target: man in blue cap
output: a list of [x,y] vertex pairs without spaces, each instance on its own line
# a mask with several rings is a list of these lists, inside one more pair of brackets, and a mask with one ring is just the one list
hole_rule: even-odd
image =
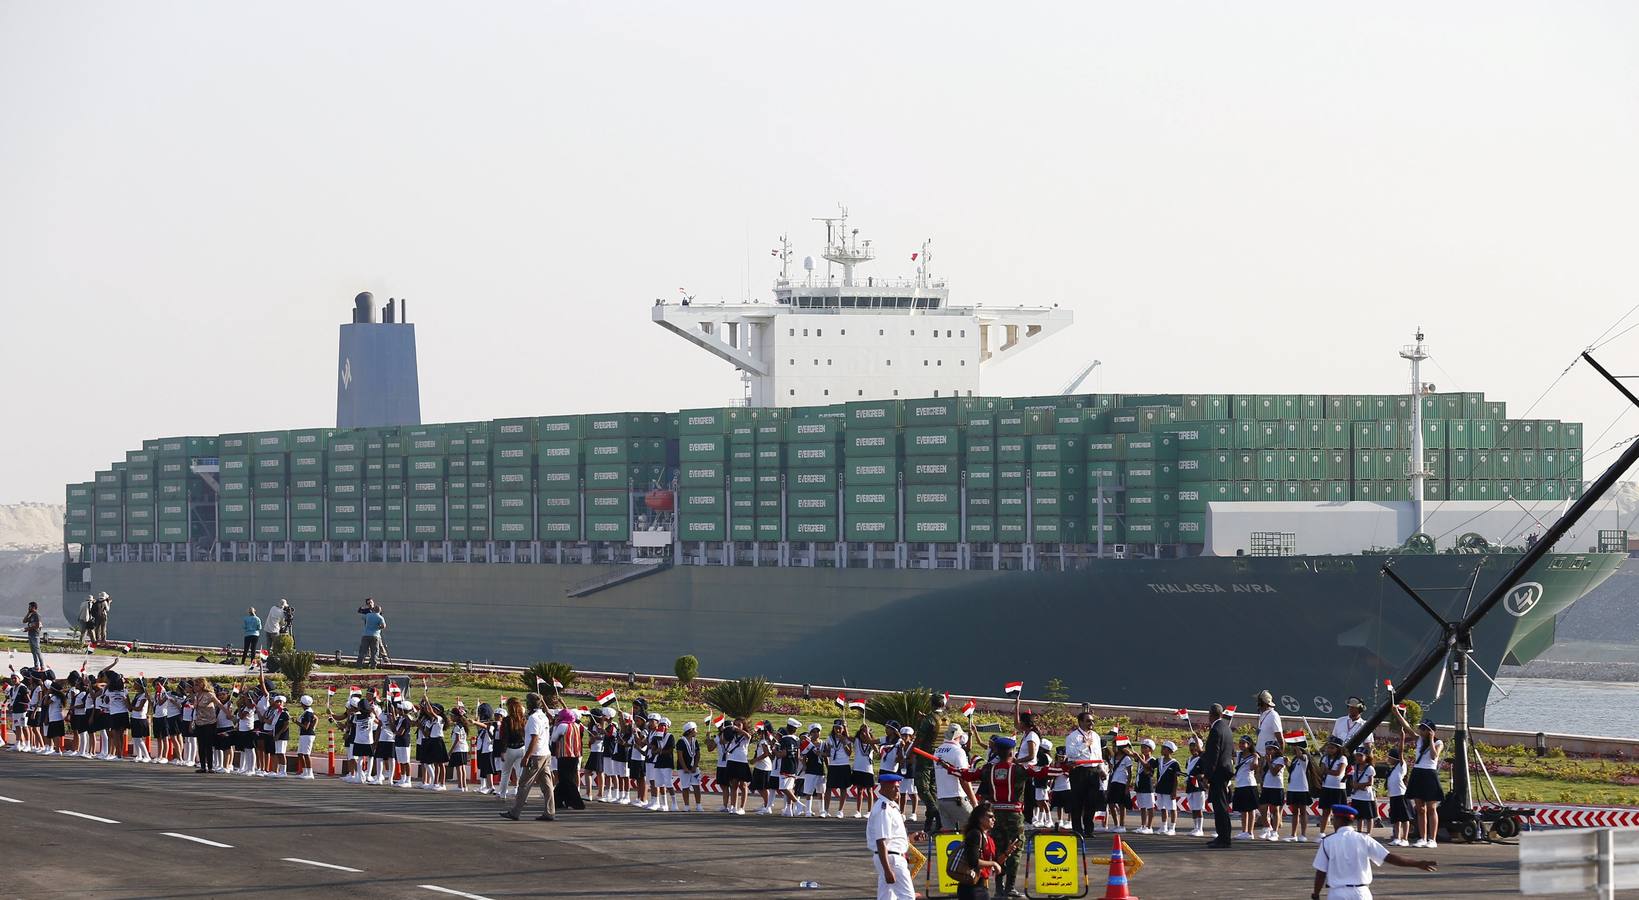
[[1437,862],[1431,859],[1413,859],[1391,852],[1377,840],[1351,826],[1357,813],[1352,805],[1336,804],[1330,807],[1335,830],[1321,839],[1314,861],[1315,875],[1311,900],[1319,900],[1321,889],[1326,888],[1328,900],[1371,900],[1372,867],[1383,863],[1433,872],[1437,870]]
[[919,842],[925,839],[925,833],[907,834],[899,803],[901,775],[885,772],[878,775],[879,792],[867,820],[867,845],[875,859],[878,900],[915,900],[915,886],[904,855],[911,841]]
[[1030,779],[1030,770],[1014,756],[1016,741],[1012,738],[998,735],[991,739],[988,757],[980,773],[980,793],[991,802],[996,819],[993,834],[1002,868],[997,874],[996,894],[1001,897],[1023,897],[1014,887],[1018,865],[1019,849],[1023,828],[1023,803]]

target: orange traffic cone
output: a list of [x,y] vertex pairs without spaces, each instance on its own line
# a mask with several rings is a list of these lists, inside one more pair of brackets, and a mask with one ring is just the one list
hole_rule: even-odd
[[1128,880],[1125,869],[1121,836],[1117,834],[1114,838],[1114,847],[1112,851],[1106,892],[1102,900],[1137,900],[1127,889]]
[[336,775],[336,771],[334,735],[333,729],[330,729],[328,737],[327,762],[328,772],[328,776],[333,777]]

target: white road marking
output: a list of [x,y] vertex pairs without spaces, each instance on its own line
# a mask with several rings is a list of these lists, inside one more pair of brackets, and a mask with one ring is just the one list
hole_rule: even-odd
[[16,799],[4,796],[0,796],[0,802],[17,803],[22,803],[23,801]]
[[214,847],[231,849],[232,845],[218,842],[198,837],[178,833],[166,832],[161,832],[162,835],[194,842]]
[[58,813],[85,819],[107,824],[120,824],[118,821],[93,815],[67,810],[56,810]]
[[363,871],[355,868],[299,858],[282,858],[283,861],[330,869],[356,873]]
[[491,900],[480,895],[460,891],[429,884],[423,884],[418,887],[432,891],[455,896],[467,898],[470,900]]

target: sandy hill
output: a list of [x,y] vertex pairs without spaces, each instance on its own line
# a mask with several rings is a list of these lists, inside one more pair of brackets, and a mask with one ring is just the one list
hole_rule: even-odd
[[41,503],[0,504],[0,549],[43,549],[60,547],[63,536],[64,506]]
[[61,627],[62,553],[64,506],[40,503],[0,504],[0,630],[17,628],[28,601],[38,601],[47,623]]

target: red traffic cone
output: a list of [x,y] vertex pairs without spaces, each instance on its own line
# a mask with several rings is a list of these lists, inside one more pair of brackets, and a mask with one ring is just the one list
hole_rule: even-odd
[[1128,880],[1125,870],[1122,841],[1120,835],[1115,835],[1114,840],[1114,847],[1112,851],[1106,892],[1102,900],[1138,900],[1127,890]]

